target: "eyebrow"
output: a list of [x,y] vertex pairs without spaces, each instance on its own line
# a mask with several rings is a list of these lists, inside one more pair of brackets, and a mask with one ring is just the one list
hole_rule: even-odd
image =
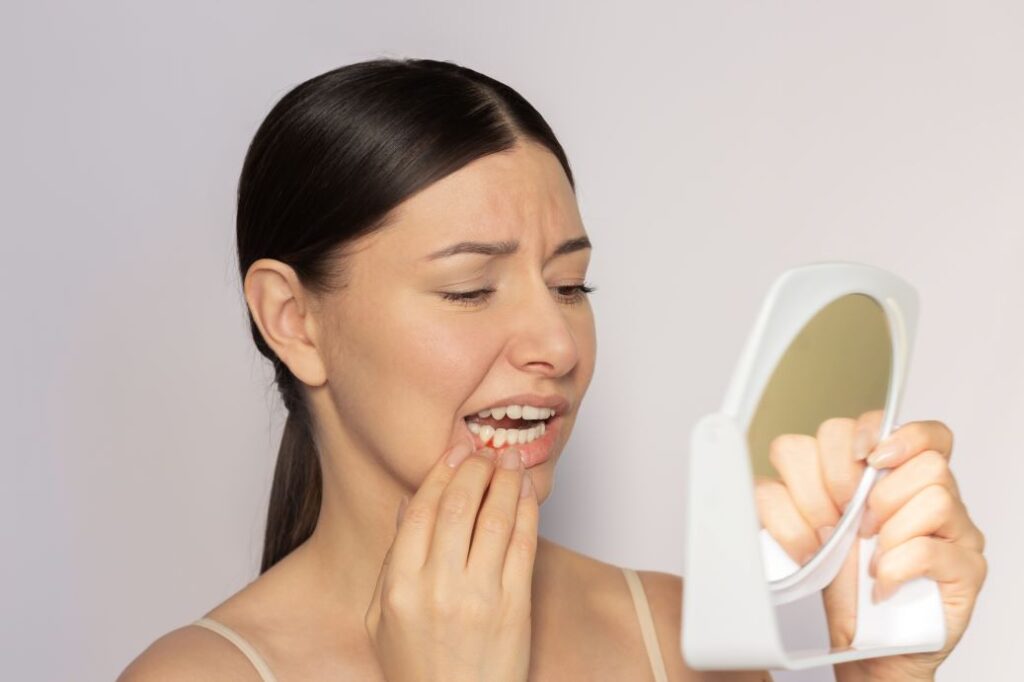
[[[467,241],[457,243],[428,255],[424,260],[434,260],[460,254],[474,254],[490,256],[500,256],[512,254],[518,250],[519,242],[515,240],[490,243]],[[588,237],[584,236],[567,240],[557,247],[551,256],[551,258],[592,247]]]

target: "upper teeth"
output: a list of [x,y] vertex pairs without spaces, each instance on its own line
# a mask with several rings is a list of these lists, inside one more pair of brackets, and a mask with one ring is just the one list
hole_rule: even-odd
[[544,420],[553,415],[555,411],[553,408],[537,407],[529,405],[510,405],[506,406],[498,407],[483,410],[477,413],[478,417],[483,418],[492,417],[496,419],[501,419],[507,416],[513,419],[538,420]]

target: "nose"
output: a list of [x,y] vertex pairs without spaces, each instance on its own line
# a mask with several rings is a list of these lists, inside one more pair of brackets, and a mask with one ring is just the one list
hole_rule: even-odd
[[510,360],[517,368],[549,377],[557,377],[568,373],[579,361],[579,349],[574,335],[568,306],[558,301],[553,291],[542,282],[531,288],[528,295],[524,295],[514,318],[515,324],[509,350]]

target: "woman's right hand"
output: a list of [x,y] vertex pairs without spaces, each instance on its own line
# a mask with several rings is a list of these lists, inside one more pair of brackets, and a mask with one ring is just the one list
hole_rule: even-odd
[[[530,660],[532,579],[537,544],[538,508],[536,494],[514,446],[503,451],[512,468],[503,468],[489,448],[473,454],[468,443],[459,443],[438,460],[399,517],[397,534],[385,557],[365,621],[380,667],[389,682],[449,681],[454,682],[525,682]],[[453,452],[463,458],[453,466],[448,462]]]

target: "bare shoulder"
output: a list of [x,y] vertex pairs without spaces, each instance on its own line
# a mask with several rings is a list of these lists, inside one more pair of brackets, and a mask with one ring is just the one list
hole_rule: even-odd
[[[627,669],[634,677],[649,674],[649,663],[642,639],[636,609],[623,567],[581,553],[539,536],[539,555],[552,581],[552,593],[558,595],[556,602],[578,604],[577,612],[585,623],[559,623],[560,630],[567,631],[575,628],[589,632],[586,646],[577,644],[567,650],[586,650],[590,659],[595,659],[595,652],[608,653],[616,662],[601,659],[603,671],[617,667],[618,677],[610,674],[607,679],[627,679]],[[689,667],[683,658],[681,644],[683,597],[683,578],[679,575],[660,571],[636,570],[648,602],[654,623],[656,636],[669,682],[771,682],[772,678],[767,671],[696,671]],[[595,679],[593,673],[585,679]],[[599,622],[601,627],[591,627]],[[621,656],[630,660],[620,661]]]
[[240,650],[223,637],[203,627],[188,625],[169,632],[157,639],[135,658],[119,676],[116,682],[211,682],[215,681],[238,682],[259,682],[259,675]]
[[771,682],[772,678],[767,671],[695,671],[687,665],[682,655],[681,640],[683,589],[683,578],[679,575],[658,571],[638,570],[637,572],[647,596],[666,669],[670,681],[735,682]]

